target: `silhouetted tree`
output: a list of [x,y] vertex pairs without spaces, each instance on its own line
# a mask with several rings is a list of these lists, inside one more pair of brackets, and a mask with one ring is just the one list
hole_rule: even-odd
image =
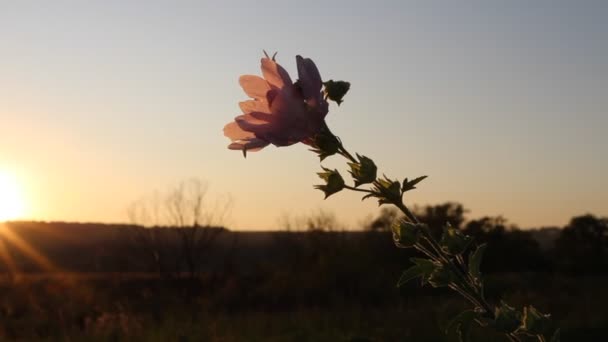
[[508,225],[507,219],[500,217],[486,217],[468,222],[463,229],[463,233],[473,236],[476,244],[489,243],[482,262],[482,267],[485,272],[505,272],[536,271],[547,270],[548,266],[548,262],[542,253],[539,243],[535,240],[530,232],[523,231],[519,229],[514,225]]
[[[206,183],[197,179],[192,179],[180,183],[165,194],[142,200],[133,204],[129,211],[130,220],[134,223],[150,227],[135,230],[134,238],[152,257],[160,273],[166,272],[166,263],[163,259],[171,259],[175,260],[174,270],[179,271],[183,262],[190,277],[195,278],[200,270],[200,263],[219,235],[224,229],[220,227],[229,214],[232,202],[228,199],[210,204],[206,199],[208,187]],[[171,248],[166,247],[173,244],[179,246],[177,258],[170,258]]]
[[428,225],[432,233],[437,237],[441,236],[443,229],[448,223],[455,228],[460,228],[465,221],[464,215],[467,211],[462,204],[454,202],[446,202],[446,203],[435,205],[430,205],[422,207],[414,207],[413,211],[420,221]]
[[555,252],[557,265],[560,269],[568,272],[590,274],[608,273],[608,218],[599,218],[590,214],[582,216],[574,217],[570,222],[563,230],[556,242]]

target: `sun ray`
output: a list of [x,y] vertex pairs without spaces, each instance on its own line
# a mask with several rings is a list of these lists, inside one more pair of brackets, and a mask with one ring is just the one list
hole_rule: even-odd
[[28,242],[24,240],[18,235],[11,230],[5,223],[0,226],[0,234],[8,240],[7,242],[11,245],[18,249],[29,258],[33,261],[45,271],[54,272],[59,271],[58,267],[53,264],[50,260],[31,246]]
[[17,269],[14,261],[6,243],[5,243],[4,239],[0,238],[0,261],[2,261],[5,265],[10,276],[14,275],[16,273]]

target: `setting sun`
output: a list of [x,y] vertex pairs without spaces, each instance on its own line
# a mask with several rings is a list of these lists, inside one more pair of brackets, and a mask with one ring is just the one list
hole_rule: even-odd
[[17,179],[10,173],[0,170],[0,222],[19,218],[24,215],[24,204],[22,194]]

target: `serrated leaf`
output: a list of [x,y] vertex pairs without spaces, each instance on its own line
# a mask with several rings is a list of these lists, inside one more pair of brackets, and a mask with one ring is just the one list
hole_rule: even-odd
[[474,322],[478,315],[475,311],[467,310],[462,312],[452,319],[448,324],[446,328],[446,334],[449,336],[457,336],[460,342],[464,342],[469,340],[469,336]]
[[484,243],[477,247],[475,251],[470,254],[468,262],[468,266],[470,274],[476,279],[479,280],[481,279],[480,265],[486,248],[487,248],[487,244]]
[[420,182],[426,178],[429,177],[425,175],[414,179],[410,181],[409,182],[407,178],[404,179],[402,187],[402,192],[404,192],[412,190],[416,188],[415,186]]

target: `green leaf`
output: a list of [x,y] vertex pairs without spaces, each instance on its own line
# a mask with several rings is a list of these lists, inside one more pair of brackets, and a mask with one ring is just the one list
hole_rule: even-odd
[[369,158],[357,154],[359,161],[358,163],[347,163],[351,168],[350,172],[352,176],[355,181],[355,188],[362,184],[372,183],[376,179],[377,175],[377,167],[373,161]]
[[462,342],[468,341],[471,329],[473,324],[478,316],[476,312],[471,310],[467,310],[462,312],[452,319],[448,324],[446,328],[446,334],[449,336],[457,336],[459,341]]
[[480,267],[484,252],[488,245],[484,243],[476,248],[476,250],[470,254],[468,262],[468,266],[470,274],[477,280],[481,281],[481,276]]
[[423,271],[419,266],[415,265],[409,268],[403,272],[397,283],[397,287],[401,287],[402,286],[411,280],[423,276]]
[[343,102],[343,98],[350,88],[350,83],[345,81],[336,81],[330,80],[323,83],[325,88],[324,89],[325,94],[328,99],[334,101],[339,105]]
[[402,192],[410,191],[411,190],[416,189],[416,185],[423,180],[429,176],[421,176],[410,181],[408,181],[407,177],[403,182],[402,188]]
[[528,333],[534,335],[541,335],[546,333],[550,330],[551,323],[550,314],[543,314],[531,305],[527,307],[524,307],[523,324],[522,328]]
[[448,224],[444,229],[443,235],[440,244],[443,251],[451,255],[457,255],[463,253],[466,249],[473,239],[469,236],[465,235],[459,230],[452,227]]
[[403,272],[397,284],[398,287],[400,287],[411,280],[417,278],[421,278],[423,284],[427,281],[429,277],[437,265],[431,261],[426,259],[416,258],[409,259],[415,264]]
[[453,272],[450,268],[443,264],[436,267],[430,276],[428,282],[434,287],[444,287],[448,286],[455,281],[456,278]]
[[495,309],[495,317],[496,317],[494,322],[496,330],[500,332],[509,333],[513,332],[520,327],[521,323],[521,313],[514,308],[509,306],[505,302],[501,302],[501,306]]
[[414,224],[404,220],[398,219],[392,224],[393,238],[396,245],[401,248],[408,248],[414,246],[418,241],[420,237],[424,225],[418,224]]

